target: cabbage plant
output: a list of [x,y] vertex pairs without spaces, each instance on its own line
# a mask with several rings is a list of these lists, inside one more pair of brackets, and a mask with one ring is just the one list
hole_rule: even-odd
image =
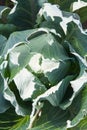
[[[0,89],[0,129],[3,130],[5,129],[10,130],[43,130],[68,130],[87,129],[87,124],[86,126],[87,118],[87,57],[87,30],[84,30],[80,21],[80,17],[77,13],[71,12],[67,12],[61,9],[58,4],[52,4],[49,2],[44,0],[35,2],[34,0],[21,3],[21,0],[14,0],[15,5],[12,9],[8,8],[1,9],[1,20],[0,25],[7,26],[8,33],[2,32],[0,36],[0,84],[1,82]],[[28,2],[30,6],[35,3],[33,12],[31,8],[28,9]],[[7,18],[6,19],[5,24],[3,21],[3,17]],[[13,30],[9,31],[9,26],[11,26]],[[35,15],[33,18],[33,14]],[[86,1],[85,4],[86,7]]]

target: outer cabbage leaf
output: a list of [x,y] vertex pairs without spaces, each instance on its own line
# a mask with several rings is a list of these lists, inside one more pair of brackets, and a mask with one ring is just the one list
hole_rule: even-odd
[[10,106],[10,103],[7,101],[5,99],[3,95],[4,94],[0,92],[0,107],[1,105],[0,109],[0,113],[4,113]]
[[11,106],[14,106],[15,110],[18,115],[23,115],[21,116],[28,115],[31,111],[31,101],[24,101],[22,100],[18,91],[14,82],[15,81],[10,82],[8,86],[7,81],[7,79],[5,79],[4,82],[4,96],[6,100],[11,101],[9,102],[13,105]]
[[30,51],[29,46],[28,48],[26,43],[18,43],[21,45],[17,45],[8,55],[7,72],[8,71],[7,73],[9,73],[10,80],[11,79],[23,68],[27,65],[30,59],[31,55],[29,55]]
[[36,77],[26,69],[21,70],[14,78],[14,81],[16,85],[18,90],[19,90],[20,95],[23,100],[26,100],[31,99],[29,100],[33,99],[32,100],[36,98],[38,96],[46,91],[46,87],[41,83],[37,77]]
[[[78,13],[78,14],[80,17],[82,23],[84,23],[87,19],[86,13],[87,11],[87,1],[83,2],[85,1],[81,0],[77,2],[73,2],[71,6],[71,11],[74,12]],[[84,15],[83,16],[83,14],[84,14]]]
[[[63,47],[63,46],[60,45],[58,41],[57,41],[55,37],[51,32],[52,31],[48,31],[50,30],[48,29],[41,28],[39,29],[35,32],[33,32],[33,33],[29,35],[28,40],[29,42],[29,46],[31,50],[31,52],[35,52],[40,53],[46,58],[52,59],[53,58],[57,60],[62,60],[66,59],[65,60],[69,59],[68,55],[66,51]],[[41,40],[42,38],[43,40],[43,41]]]
[[0,6],[0,34],[5,35],[3,36],[9,37],[10,34],[18,29],[16,26],[12,24],[8,24],[8,22],[7,17],[11,9],[8,7],[4,6]]
[[[81,102],[81,95],[80,95],[73,101],[72,105],[68,108],[69,109],[63,110],[58,107],[55,107],[51,106],[48,102],[44,102],[44,105],[40,112],[41,112],[41,117],[40,115],[39,120],[36,121],[34,125],[33,123],[34,126],[35,127],[30,130],[38,130],[43,129],[47,130],[45,129],[51,130],[49,129],[54,130],[66,130],[68,128],[68,124],[67,120],[73,120],[74,118],[77,114],[80,108],[79,107],[81,106],[77,105],[80,104]],[[76,103],[77,101],[78,99],[79,101],[78,104]],[[48,107],[45,107],[46,106]]]
[[74,80],[70,81],[70,84],[72,88],[73,93],[72,96],[67,100],[69,101],[65,101],[66,96],[67,98],[67,92],[65,95],[63,99],[65,102],[62,101],[62,103],[60,105],[61,108],[65,109],[71,104],[72,104],[73,99],[78,95],[79,95],[80,92],[84,87],[87,82],[87,75],[85,71],[83,74],[79,76]]
[[7,23],[7,17],[10,11],[10,8],[5,6],[0,6],[0,23]]
[[62,0],[64,1],[57,0],[53,1],[55,0],[49,0],[47,1],[54,4],[58,4],[59,5],[61,10],[68,11],[69,12],[73,12],[77,13],[80,17],[81,22],[83,23],[83,27],[86,28],[86,24],[85,23],[87,20],[87,15],[86,14],[87,10],[87,6],[85,5],[87,5],[87,1],[85,0]]
[[[59,130],[67,130],[65,129],[74,130],[76,128],[85,127],[85,124],[82,125],[81,121],[82,119],[85,123],[85,119],[84,121],[86,115],[87,113],[87,102],[86,98],[87,96],[86,92],[87,88],[87,84],[86,84],[83,90],[80,92],[78,96],[76,96],[71,105],[65,110],[60,109],[59,107],[55,107],[51,106],[48,102],[45,101],[44,103],[44,107],[42,108],[40,108],[40,112],[42,112],[40,117],[38,118],[40,119],[36,121],[38,122],[32,122],[36,124],[33,124],[34,126],[35,127],[31,129],[33,130],[46,129],[51,130],[49,129],[56,130],[54,129]],[[36,110],[39,108],[37,105]],[[33,117],[31,115],[31,121]],[[33,107],[35,107],[34,105]],[[52,113],[52,117],[51,115]],[[46,106],[48,107],[45,107]]]
[[4,36],[0,35],[0,54],[1,56],[6,45],[6,42],[7,40]]
[[[70,85],[70,81],[75,77],[73,76],[68,76],[65,78],[56,85],[47,90],[46,92],[39,96],[35,99],[34,104],[35,105],[37,106],[38,102],[41,101],[47,100],[54,106],[60,106],[61,102],[63,102],[63,98],[65,103],[67,99],[68,100],[69,100],[73,93],[73,91]],[[68,95],[67,98],[66,96],[64,100],[64,96],[67,90],[68,90],[68,88],[71,93],[71,96],[70,94],[68,98]],[[70,90],[71,88],[71,92]]]
[[[10,103],[7,101],[5,99],[3,95],[4,85],[3,77],[2,76],[0,72],[0,107],[1,105],[0,109],[0,113],[2,113],[6,111],[10,106]],[[0,65],[3,61],[3,60],[1,56],[5,46],[7,40],[4,36],[0,35]]]
[[[60,107],[56,107],[50,106],[52,105],[47,102],[46,103],[45,101],[44,106],[41,110],[42,114],[41,112],[41,117],[39,117],[39,120],[34,123],[36,124],[33,124],[34,126],[35,127],[30,129],[33,130],[42,130],[40,129],[48,130],[46,129],[51,130],[65,130],[66,128],[67,123],[67,119],[70,118],[70,120],[73,116],[72,117],[73,113],[72,115],[67,111],[64,111],[59,108]],[[45,106],[46,104],[46,108]]]
[[[71,105],[73,100],[84,87],[84,86],[87,82],[87,75],[84,71],[83,75],[77,77],[77,79],[73,80],[75,76],[68,76],[57,84],[57,85],[52,87],[43,94],[37,97],[34,102],[34,105],[37,106],[38,102],[46,100],[50,102],[53,106],[58,106],[62,108],[63,109],[65,109]],[[70,91],[70,95],[69,93]]]
[[30,34],[34,31],[36,31],[32,29],[32,30],[18,31],[15,32],[11,34],[7,41],[3,54],[4,56],[7,52],[8,54],[8,50],[12,49],[18,44],[24,41],[25,43],[26,41],[26,40],[29,35]]
[[18,29],[17,27],[12,24],[0,24],[0,34],[1,34],[8,38],[10,35],[12,33]]
[[86,104],[87,106],[87,99],[86,101],[87,97],[87,83],[86,86],[84,89],[83,88],[81,100],[79,113],[77,114],[70,124],[69,128],[70,126],[70,130],[74,130],[75,129],[76,130],[77,128],[80,129],[84,129],[85,128],[86,129],[87,128],[86,124],[87,114],[87,109]]
[[48,2],[55,4],[56,4],[60,5],[60,9],[66,11],[70,11],[70,7],[73,2],[78,1],[76,0],[62,0],[64,1],[58,0],[48,0]]
[[12,129],[16,130],[20,130],[18,129],[25,130],[26,130],[28,125],[29,120],[29,116],[25,116],[25,117],[19,119],[19,120],[14,126],[13,124],[13,128],[12,126],[9,130],[14,130]]
[[6,6],[0,6],[0,14],[2,10],[6,8]]
[[87,5],[87,3],[83,1],[79,0],[78,2],[74,2],[72,6],[72,11],[74,11],[78,10],[83,7],[86,7]]
[[33,0],[25,0],[27,1],[23,0],[15,0],[11,2],[15,3],[14,4],[14,6],[10,13],[9,12],[8,19],[9,23],[11,23],[23,29],[25,29],[34,28],[36,17],[37,14],[43,2],[47,1],[45,0],[41,0],[43,1],[35,0],[37,1]]
[[[51,5],[50,3],[46,3],[42,6],[44,7],[39,11],[37,19],[37,24],[40,26],[45,27],[49,26],[47,27],[50,28],[53,33],[55,32],[55,34],[61,38],[64,38],[65,40],[64,32],[67,37],[67,29],[68,25],[66,24],[72,23],[72,24],[74,23],[79,28],[82,33],[84,32],[82,28],[82,25],[81,25],[79,16],[77,14],[63,11],[59,10],[61,9],[56,5]],[[71,34],[70,36],[72,36]]]
[[9,110],[10,105],[11,107],[10,102],[6,101],[4,97],[3,91],[4,87],[4,81],[0,73],[0,107],[1,105],[0,109],[0,113],[4,113],[8,108]]
[[15,112],[13,107],[12,107],[9,109],[4,113],[0,114],[0,130],[5,130],[3,129],[8,130],[14,130],[12,129],[16,130],[20,130],[18,129],[25,130],[26,130],[27,126],[28,126],[29,116],[21,117],[23,116],[18,116]]
[[78,130],[76,129],[86,130],[87,128],[87,116],[83,118],[78,124],[78,125],[70,128],[67,130]]
[[86,57],[87,53],[87,45],[86,47],[87,42],[86,39],[87,35],[84,30],[83,32],[82,29],[77,27],[79,26],[73,23],[69,23],[67,29],[67,35],[66,40],[70,42],[68,43],[73,47],[71,48],[75,49],[75,51],[79,54],[81,55],[79,56]]

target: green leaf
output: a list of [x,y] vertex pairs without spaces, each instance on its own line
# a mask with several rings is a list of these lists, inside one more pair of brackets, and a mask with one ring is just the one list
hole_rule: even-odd
[[[66,51],[60,43],[59,45],[59,43],[56,39],[52,33],[48,32],[49,33],[45,32],[49,30],[47,30],[42,28],[40,29],[34,33],[33,33],[28,37],[29,43],[30,52],[35,53],[34,56],[32,56],[29,62],[29,65],[34,72],[37,73],[42,73],[48,78],[49,82],[53,85],[57,84],[61,79],[65,77],[70,68],[69,69],[70,65],[70,61],[71,59],[66,52]],[[61,73],[62,73],[63,71],[63,75],[58,74]],[[41,58],[41,62],[40,64],[40,60]],[[36,64],[36,65],[34,64],[35,62]],[[66,71],[65,69],[66,67]]]
[[87,97],[87,85],[86,83],[84,90],[83,88],[81,100],[80,109],[78,113],[75,117],[70,124],[70,128],[69,126],[70,130],[76,130],[78,128],[79,129],[83,129],[87,127],[87,126],[84,125],[86,125],[87,113],[87,99],[86,101]]
[[[1,69],[3,74],[6,78],[8,75],[11,80],[22,68],[26,66],[29,61],[30,57],[31,56],[26,56],[29,55],[30,50],[29,47],[28,48],[26,43],[20,43],[19,42],[20,46],[16,45],[18,46],[14,48],[16,49],[14,49],[8,54],[6,58],[7,58],[6,61],[6,63],[3,62],[1,66],[3,66],[1,68],[3,69]],[[8,62],[7,60],[8,58]]]
[[[71,104],[73,100],[77,95],[84,87],[84,86],[87,82],[87,74],[84,72],[82,76],[79,77],[79,76],[74,80],[73,80],[75,76],[69,76],[64,79],[55,86],[52,87],[43,94],[36,98],[38,99],[35,100],[35,104],[37,105],[39,101],[47,100],[54,106],[58,106],[62,108],[62,109],[66,109]],[[70,91],[70,95],[69,93]]]
[[3,94],[4,86],[4,81],[0,73],[0,107],[1,105],[0,109],[0,113],[4,113],[11,105],[10,106],[10,102],[6,101]]
[[[60,43],[64,43],[62,42],[67,39],[65,39],[68,35],[68,39],[72,37],[73,33],[75,30],[75,28],[73,28],[74,26],[77,27],[78,30],[85,35],[85,31],[82,28],[82,27],[79,16],[77,14],[63,11],[61,10],[60,9],[57,5],[51,5],[50,3],[46,3],[42,6],[44,7],[39,11],[37,19],[37,23],[39,26],[49,28],[51,32],[57,36],[59,42],[60,39]],[[68,32],[69,28],[71,30],[72,30],[69,34]],[[70,26],[71,25],[73,26]]]
[[[85,86],[87,83],[87,74],[85,71],[83,74],[78,76],[75,80],[70,81],[70,85],[72,88],[73,93],[71,97],[70,96],[68,101],[65,100],[66,96],[67,98],[67,93],[65,93],[65,95],[63,99],[61,104],[60,105],[61,108],[65,109],[71,104],[72,104],[73,99],[76,97]],[[63,102],[64,99],[64,104]]]
[[78,1],[76,0],[62,0],[64,1],[58,0],[48,0],[48,2],[55,4],[61,5],[60,6],[61,10],[68,11],[70,11],[70,7],[73,2]]
[[32,100],[36,98],[36,97],[40,95],[46,91],[46,87],[41,83],[37,77],[36,77],[26,69],[21,70],[14,78],[14,81],[16,85],[22,99],[25,100],[31,100],[32,98]]
[[69,41],[69,42],[71,45],[74,50],[75,48],[75,51],[79,54],[81,55],[79,56],[85,57],[87,54],[87,45],[86,47],[87,41],[86,42],[87,33],[86,35],[85,31],[83,31],[80,27],[79,29],[77,25],[73,23],[69,23],[67,29],[67,35],[66,40]]
[[[59,5],[61,10],[71,12],[75,12],[76,13],[80,16],[81,22],[83,22],[87,20],[87,14],[86,16],[87,7],[86,6],[87,0],[62,0],[64,1],[58,0],[48,0],[49,3],[58,4]],[[75,7],[77,9],[74,11]],[[84,15],[83,16],[83,14],[84,14]]]
[[4,88],[4,83],[1,73],[0,74],[0,85],[1,83],[0,88],[0,92],[2,92]]
[[13,128],[12,126],[9,130],[14,130],[12,129],[16,130],[20,130],[18,129],[25,130],[26,130],[29,122],[29,116],[24,116],[26,117],[21,118],[18,123],[17,122],[14,126],[13,124]]
[[[68,126],[68,125],[67,121],[69,120],[73,120],[74,118],[77,114],[79,110],[79,105],[77,105],[77,101],[78,103],[78,104],[82,102],[80,101],[81,97],[79,95],[78,98],[74,100],[73,104],[68,109],[64,110],[63,110],[58,107],[54,107],[50,104],[48,102],[44,102],[44,107],[40,109],[41,115],[42,116],[37,115],[39,116],[39,120],[38,118],[34,123],[33,121],[34,125],[33,123],[33,128],[30,129],[33,130],[42,130],[40,129],[49,130],[66,130]],[[79,99],[79,103],[78,101]]]
[[[87,67],[86,57],[83,58],[82,56],[81,56],[74,50],[74,48],[70,45],[70,43],[66,42],[63,43],[63,44],[67,50],[70,53],[70,55],[72,55],[75,59],[74,60],[75,63],[77,63],[77,65],[75,66],[76,69],[74,71],[79,70],[77,71],[77,75],[81,76],[84,72],[86,70]],[[78,68],[78,69],[77,69]]]
[[64,100],[64,96],[66,93],[67,89],[69,89],[70,85],[70,81],[75,77],[73,76],[68,76],[65,78],[56,85],[47,90],[46,92],[37,97],[34,101],[34,105],[36,106],[37,105],[39,101],[43,101],[46,100],[50,102],[53,106],[60,106],[61,102],[63,102],[63,98],[65,103],[66,100],[69,100],[73,93],[72,87],[71,89],[70,87],[71,91],[72,91],[70,96],[69,97],[65,97],[65,98]]
[[[31,34],[30,35],[28,38],[28,40],[30,43],[29,42],[29,46],[31,50],[31,52],[41,53],[45,58],[53,59],[51,58],[53,58],[57,60],[60,60],[69,59],[68,56],[67,52],[65,50],[62,45],[60,45],[58,41],[56,39],[54,35],[53,36],[51,32],[49,32],[49,30],[42,28],[40,29],[39,29],[35,32],[34,32]],[[41,40],[42,39],[44,40]]]
[[30,49],[27,45],[26,43],[19,43],[21,44],[17,46],[9,53],[8,58],[9,63],[8,61],[8,63],[10,80],[11,79],[23,68],[27,65],[30,59],[31,55],[29,55],[30,53]]
[[[84,88],[79,94],[79,95],[76,96],[72,103],[72,105],[71,105],[65,110],[60,109],[59,107],[55,107],[51,106],[48,102],[45,101],[44,103],[44,107],[40,109],[41,115],[40,117],[39,115],[39,119],[34,122],[33,123],[33,127],[35,127],[30,130],[34,130],[45,129],[51,130],[49,129],[56,130],[66,130],[64,129],[75,130],[73,129],[77,130],[77,127],[79,130],[82,126],[82,128],[86,128],[85,126],[86,120],[84,120],[87,114],[87,99],[86,101],[87,95],[87,83]],[[83,125],[82,122],[85,122]],[[31,115],[31,119],[32,121],[32,117]],[[38,109],[38,107],[35,108]],[[36,113],[31,113],[34,114]],[[34,105],[33,107],[35,107]]]
[[7,40],[5,36],[4,38],[4,36],[0,35],[0,56],[1,56],[6,45]]
[[32,29],[32,30],[18,31],[11,34],[10,37],[9,37],[4,50],[3,55],[7,53],[9,51],[7,50],[13,49],[18,43],[19,45],[19,43],[24,41],[24,43],[29,35],[30,34],[34,31],[36,31]]
[[74,126],[76,127],[70,128],[67,130],[75,130],[79,129],[82,130],[86,130],[87,128],[87,116],[83,118],[78,124],[79,125]]
[[13,105],[11,106],[14,106],[15,110],[18,115],[22,115],[23,116],[27,115],[31,113],[31,101],[23,101],[20,96],[20,94],[17,89],[15,84],[14,81],[13,81],[8,84],[7,83],[7,79],[5,79],[4,82],[4,96],[6,100],[11,101],[9,102]]
[[26,130],[27,126],[28,126],[29,116],[21,117],[23,116],[18,116],[15,112],[13,108],[12,107],[9,109],[4,113],[0,114],[0,130],[14,130],[12,129],[16,130],[20,130],[18,129],[25,130]]
[[[20,35],[20,38],[19,36],[17,41],[17,36],[16,38],[15,36],[16,42],[12,40],[14,40],[12,36],[11,37],[8,41],[6,45],[8,46],[4,49],[4,52],[6,52],[7,48],[9,48],[7,53],[8,61],[9,61],[7,65],[7,71],[10,71],[8,72],[9,74],[11,80],[15,75],[17,73],[24,67],[29,64],[32,70],[35,72],[42,71],[40,72],[47,74],[44,76],[48,77],[48,79],[51,83],[51,79],[52,80],[52,84],[56,84],[59,81],[65,76],[69,69],[70,64],[69,59],[72,59],[68,57],[68,55],[62,45],[60,45],[52,34],[50,33],[47,34],[42,28],[42,32],[41,29],[33,33],[28,37],[29,43],[22,43],[20,42],[22,39]],[[64,75],[63,76],[56,78],[54,77],[53,81],[51,76],[49,77],[49,73],[47,72],[50,72],[55,69],[59,69],[56,74],[54,71],[52,74],[54,73],[54,75],[59,73],[59,71],[62,67],[63,70],[62,71],[66,68],[65,67],[67,68]],[[37,65],[39,64],[39,58],[41,58],[42,56],[42,61],[41,65]],[[24,41],[26,37],[28,32],[24,32],[26,33],[23,39]],[[41,34],[41,31],[43,34],[37,37],[33,35]],[[49,69],[44,66],[47,66],[47,63],[49,63],[48,67],[51,67]],[[35,68],[35,67],[39,66],[40,66],[40,70]],[[36,66],[34,64],[34,58],[36,61]],[[54,64],[54,66],[53,68],[50,66]],[[21,35],[22,35],[22,33],[18,33]],[[39,56],[40,52],[41,54],[41,56]],[[33,39],[30,37],[34,37]],[[37,61],[36,59],[35,57],[37,57]],[[43,40],[43,41],[41,40],[42,38]],[[53,61],[51,60],[52,58],[53,60]],[[11,45],[10,43],[11,41]],[[35,55],[36,53],[37,55]],[[27,58],[26,56],[27,54]],[[59,65],[60,63],[60,67]],[[33,67],[34,65],[34,69]],[[31,31],[30,32],[31,34]],[[62,61],[64,62],[61,62]]]
[[[66,77],[69,73],[68,73],[70,68],[72,68],[70,66],[71,64],[69,60],[67,60],[63,62],[60,61],[59,66],[56,67],[58,68],[53,69],[51,66],[52,70],[53,71],[50,71],[48,70],[45,75],[48,79],[51,84],[54,85],[61,81],[62,79]],[[45,63],[45,65],[46,65],[46,64]],[[53,67],[53,64],[52,65]]]
[[80,9],[81,8],[86,7],[87,5],[87,3],[83,1],[79,0],[81,1],[75,2],[74,2],[72,6],[72,10],[73,12]]
[[39,117],[39,118],[35,123],[34,121],[33,128],[30,129],[33,130],[42,130],[40,129],[48,130],[46,129],[51,130],[65,130],[66,126],[65,128],[67,117],[69,117],[69,112],[68,114],[66,110],[66,112],[62,110],[58,107],[54,107],[52,106],[47,102],[45,102],[44,106],[41,110],[41,117]]
[[[25,130],[28,126],[27,122],[28,120],[30,129],[35,130],[39,130],[43,129],[47,130],[64,130],[68,128],[74,128],[77,124],[77,128],[86,115],[87,113],[87,103],[86,99],[87,79],[87,63],[86,59],[87,55],[87,49],[86,45],[87,33],[83,29],[78,15],[72,13],[61,11],[57,5],[52,5],[47,2],[39,12],[39,15],[37,21],[37,27],[42,27],[34,29],[18,32],[13,33],[9,38],[5,47],[5,44],[3,48],[1,45],[2,50],[0,49],[1,56],[0,57],[0,72],[4,79],[3,87],[0,88],[1,92],[4,91],[0,95],[1,99],[0,102],[3,106],[0,110],[1,112],[5,112],[7,109],[6,103],[10,102],[13,107],[15,108],[15,112],[19,115],[25,116],[25,118],[20,119],[21,126],[19,122],[10,129],[18,130],[23,128]],[[14,21],[14,24],[19,26],[21,29],[25,29],[30,28],[30,22],[26,23],[27,18],[33,23],[31,28],[34,27],[36,18],[34,19],[34,23],[30,18],[30,14],[32,9],[28,8],[31,3],[34,2],[38,9],[40,9],[38,2],[27,0],[26,4],[24,0],[14,0],[15,6],[11,11],[9,15],[9,20]],[[45,2],[41,0],[41,4]],[[1,42],[3,42],[3,38],[1,38]],[[0,79],[1,85],[2,83],[2,79]],[[26,118],[26,114],[30,116]],[[23,20],[23,15],[25,16]],[[20,26],[18,25],[20,21]],[[26,11],[27,15],[25,15]],[[3,102],[3,100],[7,102]]]
[[17,30],[17,27],[12,24],[0,24],[0,34],[1,34],[7,37],[8,38],[11,33]]
[[0,23],[6,24],[7,22],[7,17],[10,11],[10,8],[5,6],[0,6]]
[[11,9],[8,7],[4,6],[0,6],[1,10],[0,11],[0,34],[1,34],[7,37],[8,38],[10,34],[18,29],[19,29],[19,28],[12,24],[8,24],[8,22],[7,17]]
[[19,28],[25,29],[34,28],[36,17],[37,14],[40,8],[40,7],[45,0],[40,1],[38,0],[37,1],[33,0],[25,0],[27,1],[23,0],[17,0],[13,1],[14,3],[14,7],[9,14],[8,19],[9,23],[11,23],[15,25],[21,27]]
[[[77,1],[79,2],[74,2],[71,6],[71,11],[74,12],[78,13],[79,17],[80,15],[81,22],[85,22],[87,19],[86,13],[87,9],[87,2],[81,1]],[[83,14],[84,14],[84,15],[83,16]]]
[[0,107],[1,105],[0,109],[0,113],[4,113],[10,106],[10,103],[7,101],[5,99],[3,95],[4,94],[0,92]]
[[[7,6],[0,6],[0,14],[3,10],[3,9],[7,8],[5,7]],[[0,17],[1,17],[1,16],[0,15]]]

